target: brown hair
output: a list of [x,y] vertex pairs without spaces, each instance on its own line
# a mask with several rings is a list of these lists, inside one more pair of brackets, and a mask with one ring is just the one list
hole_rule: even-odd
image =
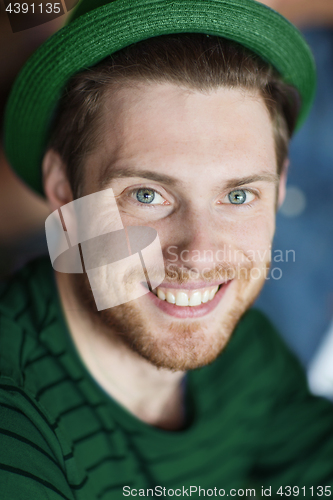
[[61,100],[56,116],[49,146],[59,153],[67,167],[67,174],[75,196],[78,196],[83,176],[83,161],[96,145],[103,102],[107,90],[138,81],[145,82],[168,82],[205,92],[224,86],[229,88],[236,87],[259,91],[267,106],[272,120],[275,142],[278,173],[281,173],[284,161],[287,157],[289,140],[293,132],[300,107],[300,99],[297,90],[283,82],[276,71],[259,57],[241,45],[223,38],[201,34],[178,34],[161,36],[143,41],[128,47],[110,56],[95,66],[72,77]]

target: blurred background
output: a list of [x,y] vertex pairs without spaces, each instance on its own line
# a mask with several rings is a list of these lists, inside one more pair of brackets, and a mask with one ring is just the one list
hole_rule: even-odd
[[[333,0],[265,0],[265,4],[279,11],[300,28],[313,51],[318,68],[318,88],[314,107],[307,122],[292,140],[290,151],[291,162],[286,200],[277,217],[277,228],[273,250],[280,250],[284,260],[272,264],[281,270],[280,279],[269,279],[255,306],[266,312],[303,365],[308,369],[310,384],[314,391],[333,398],[333,331],[333,265],[330,259],[333,252]],[[36,195],[19,180],[8,166],[0,143],[0,277],[4,277],[34,257],[47,252],[44,225],[48,210],[44,200]],[[26,60],[41,43],[64,24],[68,12],[78,0],[61,0],[61,13],[53,16],[27,13],[10,17],[6,11],[10,2],[0,0],[0,117],[2,122],[4,109],[10,88],[16,75]],[[287,259],[288,250],[293,250]],[[45,6],[47,2],[39,0]]]
[[[64,24],[66,16],[62,5],[62,14],[59,16],[51,14],[32,14],[31,8],[27,13],[17,14],[10,16],[5,9],[9,8],[10,2],[0,0],[0,125],[1,129],[0,160],[0,276],[2,277],[8,274],[28,260],[46,251],[46,242],[44,234],[44,224],[48,211],[44,201],[25,186],[16,176],[10,168],[5,159],[2,146],[2,138],[3,116],[5,105],[12,83],[23,64],[39,45]],[[46,7],[46,1],[41,1],[42,5]]]
[[[333,263],[331,259],[333,252],[333,0],[264,0],[263,3],[277,10],[300,28],[312,50],[316,61],[318,76],[317,95],[311,114],[302,129],[294,135],[290,149],[290,164],[286,199],[277,216],[277,227],[273,248],[281,250],[285,262],[273,262],[271,267],[279,267],[283,273],[280,280],[268,280],[256,305],[268,315],[291,348],[308,370],[310,386],[314,392],[333,398]],[[286,262],[286,250],[294,250],[295,259],[289,258]]]

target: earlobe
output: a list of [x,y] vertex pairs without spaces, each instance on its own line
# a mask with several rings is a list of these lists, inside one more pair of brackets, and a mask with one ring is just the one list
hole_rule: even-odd
[[66,173],[66,167],[60,155],[56,151],[49,149],[44,156],[42,168],[43,168],[43,178],[44,190],[52,212],[63,205],[68,203],[73,200],[73,195]]
[[286,192],[286,186],[288,170],[290,162],[288,158],[284,162],[280,176],[278,192],[277,207],[279,209],[283,203],[285,198]]

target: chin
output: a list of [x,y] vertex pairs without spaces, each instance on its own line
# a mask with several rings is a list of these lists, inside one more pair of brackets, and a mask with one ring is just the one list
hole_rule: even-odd
[[256,298],[261,288],[250,286],[250,290],[241,285],[244,294],[236,294],[237,286],[234,286],[221,302],[218,307],[207,316],[196,319],[182,319],[166,318],[160,310],[153,315],[150,307],[145,307],[147,301],[145,297],[104,311],[99,311],[100,319],[110,332],[115,332],[118,340],[140,356],[155,366],[173,371],[187,371],[196,369],[212,363],[226,347],[242,315],[252,304]]
[[98,323],[110,340],[119,342],[130,350],[156,367],[174,371],[187,371],[196,369],[212,363],[226,347],[241,317],[257,298],[265,280],[232,280],[217,302],[216,307],[204,316],[181,318],[168,314],[159,308],[158,299],[152,292],[136,300],[108,309],[97,311],[88,280],[82,276],[76,283],[76,290],[82,304],[94,321]]

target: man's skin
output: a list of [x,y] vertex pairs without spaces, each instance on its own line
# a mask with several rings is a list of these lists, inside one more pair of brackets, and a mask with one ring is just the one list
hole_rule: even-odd
[[[172,262],[172,269],[185,269],[185,275],[167,273],[162,285],[185,290],[210,286],[218,281],[217,266],[220,261],[202,258],[200,262],[192,257],[195,249],[204,257],[204,251],[224,251],[224,263],[234,268],[250,250],[256,259],[247,266],[249,270],[256,268],[257,272],[230,281],[213,310],[201,316],[181,318],[160,309],[161,300],[151,293],[128,303],[98,313],[83,305],[72,275],[56,273],[57,282],[64,311],[74,343],[88,370],[107,393],[140,419],[152,425],[168,429],[180,429],[184,422],[182,381],[186,370],[202,366],[214,360],[226,344],[242,314],[253,303],[264,283],[268,265],[270,247],[274,233],[277,189],[279,205],[284,199],[286,174],[278,178],[272,122],[264,101],[255,91],[222,88],[207,93],[181,88],[170,83],[136,83],[129,88],[124,88],[106,99],[99,133],[100,141],[86,161],[82,196],[112,186],[124,226],[150,226],[158,231],[166,267]],[[65,166],[57,153],[50,149],[43,158],[44,186],[51,212],[72,201],[73,195],[65,173]],[[134,190],[144,187],[158,191],[153,205],[140,204]],[[241,205],[231,204],[227,194],[238,188],[246,191],[247,200]],[[126,170],[129,176],[111,178],[112,174]],[[168,176],[165,180],[156,180],[156,174]],[[182,250],[188,250],[185,261],[181,257]],[[137,353],[129,347],[135,340]],[[173,311],[180,310],[183,306],[172,305]],[[188,272],[194,267],[197,274]]]

